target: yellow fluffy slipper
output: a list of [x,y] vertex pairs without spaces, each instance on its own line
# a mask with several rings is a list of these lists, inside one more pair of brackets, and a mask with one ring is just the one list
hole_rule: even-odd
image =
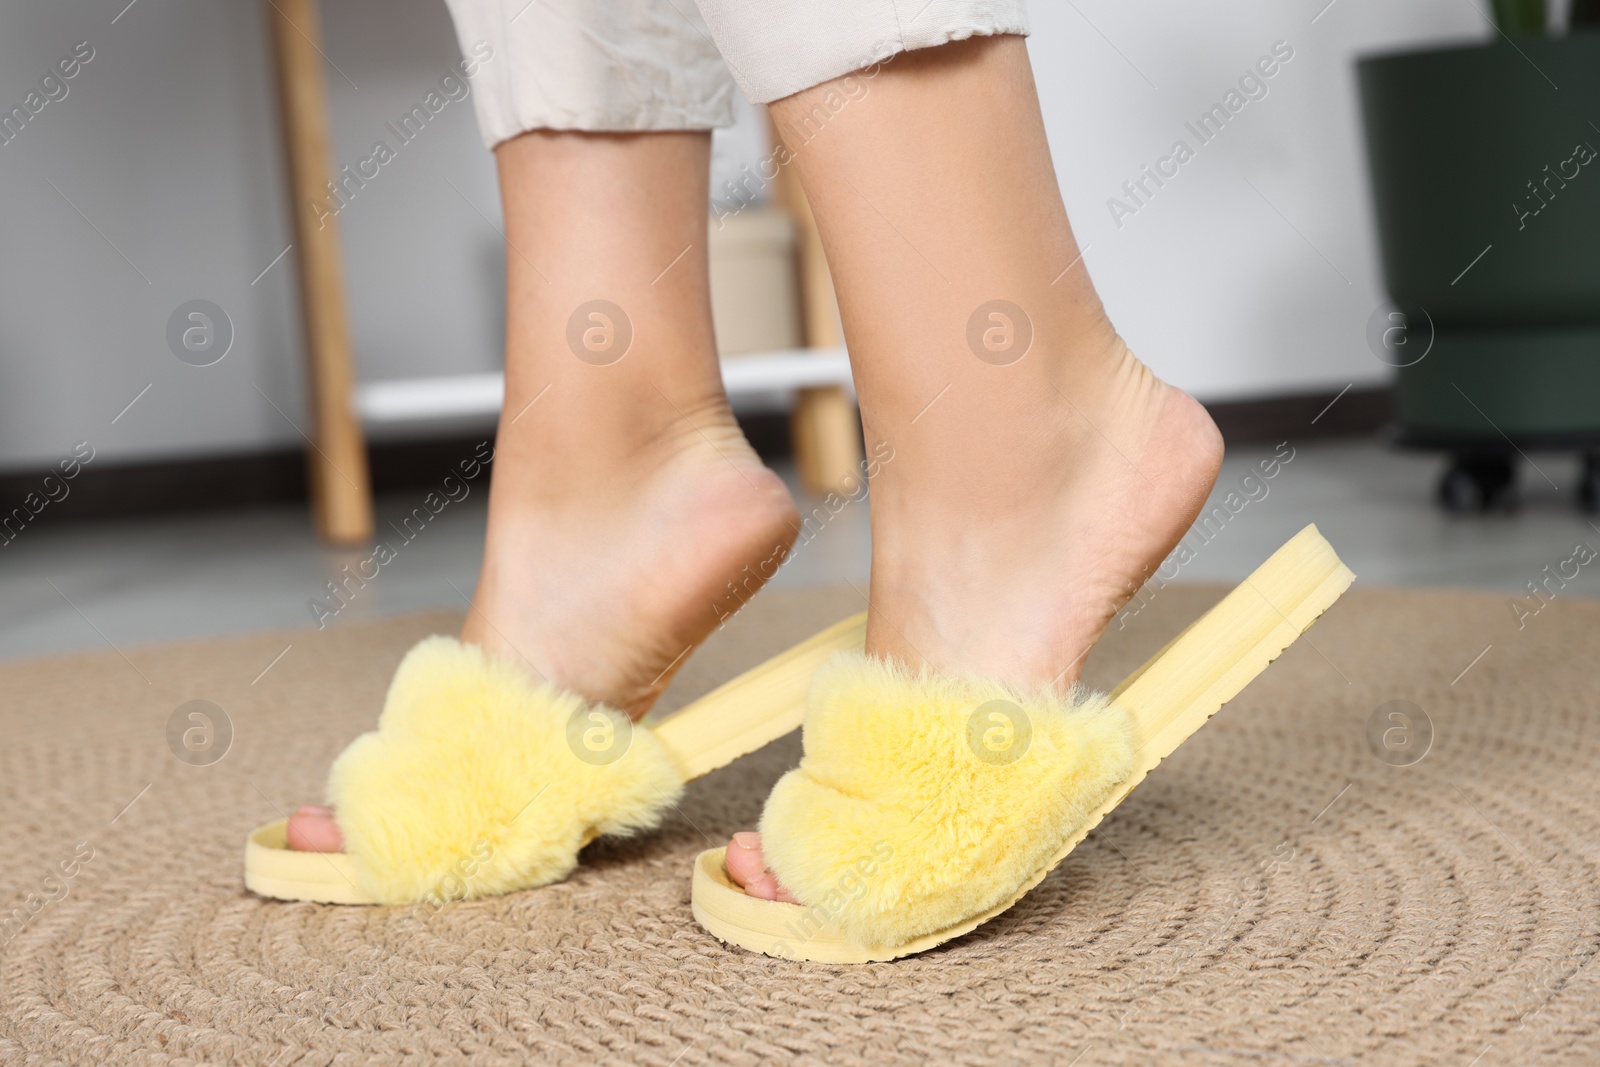
[[284,820],[257,829],[246,841],[246,886],[261,895],[283,899],[355,904],[437,904],[547,885],[571,873],[582,847],[602,834],[627,834],[655,827],[686,783],[800,726],[809,679],[830,655],[861,647],[864,616],[838,623],[654,725],[633,725],[621,711],[531,679],[520,668],[446,636],[429,637],[407,652],[390,685],[378,728],[354,740],[331,768],[328,791],[347,850],[339,854],[289,850]]
[[1024,693],[975,679],[948,679],[917,673],[859,654],[837,656],[815,679],[804,726],[804,759],[773,788],[760,823],[764,854],[778,880],[844,936],[863,945],[896,945],[994,907],[1047,859],[1132,770],[1132,739],[1127,715],[1099,694],[1081,693],[1065,701],[1048,692]]
[[984,680],[914,673],[856,653],[838,656],[817,675],[806,714],[803,762],[775,785],[760,822],[764,853],[772,872],[804,906],[749,897],[727,875],[722,848],[702,853],[694,867],[692,900],[696,919],[723,942],[779,957],[833,963],[884,961],[926,950],[973,929],[1009,908],[1049,873],[1140,780],[1257,675],[1336,601],[1354,578],[1313,525],[1304,530],[1110,695],[1022,692]]

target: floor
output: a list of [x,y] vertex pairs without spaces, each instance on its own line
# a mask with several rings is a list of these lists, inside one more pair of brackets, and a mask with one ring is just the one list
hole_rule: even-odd
[[[300,508],[278,508],[223,515],[78,524],[24,531],[0,556],[0,660],[110,645],[115,647],[310,624],[336,626],[347,621],[438,607],[466,607],[480,562],[485,494],[475,487],[469,496],[403,533],[399,523],[421,503],[422,493],[379,499],[379,527],[396,554],[342,607],[326,595],[325,585],[371,555],[371,551],[333,551],[318,545]],[[1570,457],[1535,455],[1521,472],[1522,507],[1509,515],[1451,517],[1434,506],[1432,492],[1442,461],[1436,456],[1396,452],[1372,441],[1233,448],[1207,510],[1216,517],[1186,540],[1194,552],[1177,573],[1182,581],[1238,580],[1304,524],[1315,521],[1366,584],[1467,586],[1505,593],[1509,602],[1572,555],[1580,540],[1600,549],[1600,527],[1572,503],[1579,465]],[[803,498],[813,532],[773,579],[778,587],[865,582],[870,550],[866,503],[849,503],[832,515],[819,497]],[[1586,568],[1558,593],[1564,595],[1600,595],[1600,568]]]
[[[426,1064],[756,1067],[761,1064],[1004,1067],[1389,1067],[1591,1067],[1600,1062],[1600,868],[1596,659],[1600,654],[1600,600],[1564,598],[1519,634],[1498,594],[1364,588],[1351,593],[1158,770],[1016,907],[971,935],[892,965],[812,966],[723,947],[700,928],[690,907],[690,872],[699,853],[754,825],[774,784],[802,755],[799,736],[785,737],[689,786],[657,832],[594,843],[570,880],[534,891],[449,903],[478,863],[464,858],[418,907],[347,908],[281,904],[242,892],[241,838],[291,805],[321,797],[328,762],[371,721],[395,662],[440,619],[436,613],[337,627],[306,641],[264,633],[128,653],[149,684],[107,649],[64,660],[0,664],[0,781],[7,832],[0,887],[0,1064]],[[840,587],[767,592],[685,665],[682,692],[702,692],[854,609],[857,595]],[[1095,649],[1099,685],[1126,675],[1202,611],[1213,589],[1173,586]],[[932,818],[883,820],[883,837],[844,870],[828,899],[838,916],[869,893]],[[860,797],[913,795],[919,773],[959,790],[987,774],[949,775],[913,761],[890,780],[856,782]],[[776,922],[767,947],[799,953],[827,929],[813,917]],[[1053,801],[1040,795],[1012,825],[1044,821]]]

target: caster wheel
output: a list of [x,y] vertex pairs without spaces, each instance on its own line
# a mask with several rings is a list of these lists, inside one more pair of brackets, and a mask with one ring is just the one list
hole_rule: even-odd
[[1600,455],[1590,455],[1585,458],[1585,463],[1579,486],[1578,497],[1580,507],[1585,511],[1591,513],[1600,512]]
[[[1438,485],[1438,498],[1445,510],[1457,514],[1478,513],[1510,509],[1514,503],[1514,469],[1509,456],[1455,456]],[[1593,487],[1600,492],[1600,481]]]

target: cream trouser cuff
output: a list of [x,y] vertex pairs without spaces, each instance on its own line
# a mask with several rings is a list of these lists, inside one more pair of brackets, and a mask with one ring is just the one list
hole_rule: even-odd
[[633,0],[448,0],[463,54],[478,62],[470,78],[482,134],[488,146],[532,129],[607,131],[697,130],[733,124],[735,84],[752,103],[766,103],[885,60],[896,54],[978,36],[1029,33],[1025,0],[697,0]]

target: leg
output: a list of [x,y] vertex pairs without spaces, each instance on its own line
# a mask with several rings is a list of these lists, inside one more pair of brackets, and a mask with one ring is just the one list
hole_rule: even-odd
[[[795,162],[818,217],[837,285],[869,443],[887,441],[895,453],[873,484],[869,653],[945,672],[971,672],[1029,686],[1069,686],[1113,614],[1173,548],[1198,513],[1221,465],[1221,437],[1199,403],[1158,380],[1123,344],[1108,321],[1079,256],[1053,172],[1026,50],[1021,37],[996,35],[898,55],[871,79],[867,93],[826,83],[772,104],[780,130],[801,129],[829,91],[853,100],[795,153]],[[757,834],[740,834],[729,849],[728,869],[755,896],[783,894],[761,861]],[[1016,306],[991,318],[996,298]]]
[[[789,424],[798,477],[808,490],[820,493],[836,490],[857,476],[863,459],[855,406],[841,387],[799,390]],[[829,348],[841,345],[836,298],[822,243],[813,214],[793,168],[781,168],[776,176],[773,196],[795,222],[804,341],[810,348]],[[782,142],[768,114],[768,128],[775,145]]]
[[[508,243],[507,389],[498,434],[484,565],[461,639],[525,665],[530,674],[642,717],[687,653],[755,591],[757,563],[786,553],[798,527],[797,511],[780,479],[761,465],[732,418],[722,387],[712,333],[706,257],[709,133],[598,134],[536,131],[502,143],[497,150]],[[329,850],[341,844],[327,809],[305,809],[291,821],[292,846]],[[598,298],[616,306],[593,319],[577,309]]]
[[[503,144],[497,152],[508,227],[508,379],[485,563],[464,639],[525,662],[548,679],[641,716],[667,682],[664,673],[718,624],[728,581],[791,542],[798,521],[782,481],[762,466],[737,427],[723,394],[711,323],[706,252],[709,134],[605,135],[535,132]],[[630,350],[613,364],[611,351],[574,353],[573,310],[597,297],[615,303],[633,330]],[[576,332],[603,345],[606,325],[586,318]]]

